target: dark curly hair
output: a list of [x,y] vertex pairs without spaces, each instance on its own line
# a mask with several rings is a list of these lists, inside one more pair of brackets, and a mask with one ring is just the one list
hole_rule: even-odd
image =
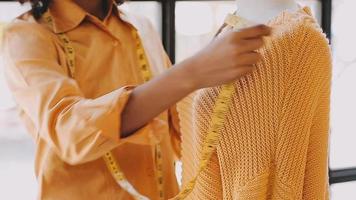
[[[52,1],[53,0],[17,0],[22,4],[29,2],[31,5],[31,11],[33,15],[36,19],[40,18],[47,10],[49,6]],[[116,0],[116,1],[119,5],[125,2],[125,0]]]

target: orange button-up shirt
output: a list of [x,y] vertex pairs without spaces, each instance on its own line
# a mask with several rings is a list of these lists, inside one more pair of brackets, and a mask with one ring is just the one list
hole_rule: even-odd
[[[23,119],[37,146],[35,165],[35,171],[39,184],[39,199],[63,200],[92,199],[118,199],[127,200],[132,199],[129,194],[121,189],[111,175],[101,156],[112,150],[129,182],[142,194],[152,199],[158,199],[158,193],[153,153],[152,138],[161,143],[163,154],[164,188],[165,200],[173,196],[178,192],[174,168],[174,150],[169,133],[168,113],[164,113],[128,138],[120,139],[120,115],[129,97],[131,85],[144,83],[139,70],[134,40],[131,34],[131,28],[136,28],[142,40],[152,72],[155,76],[161,73],[170,65],[159,38],[150,23],[146,20],[117,8],[112,1],[108,16],[102,21],[86,12],[70,0],[52,0],[49,10],[54,22],[52,29],[42,20],[35,20],[31,14],[27,13],[21,16],[8,26],[4,34],[3,43],[3,51],[6,64],[5,70],[9,84],[19,108]],[[75,79],[68,78],[68,69],[62,41],[57,37],[56,33],[64,33],[71,39],[76,55]]]

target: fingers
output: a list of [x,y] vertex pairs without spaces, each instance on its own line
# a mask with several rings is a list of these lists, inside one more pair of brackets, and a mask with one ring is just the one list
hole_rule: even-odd
[[253,27],[244,29],[238,32],[229,33],[232,34],[232,42],[231,44],[235,46],[236,50],[237,53],[242,54],[248,52],[255,51],[263,47],[264,43],[263,36],[268,36],[271,34],[271,30],[272,29],[267,26],[263,25]]
[[252,65],[256,64],[262,60],[262,56],[258,53],[254,52],[250,52],[248,53],[247,53],[239,55],[238,62],[238,64],[243,66],[248,65]]
[[252,39],[241,41],[239,45],[238,44],[240,53],[255,51],[263,47],[264,43],[264,40],[261,38],[255,38],[257,39]]
[[272,30],[271,28],[265,25],[258,25],[256,26],[243,29],[239,30],[241,39],[248,39],[260,37],[269,36],[271,34]]
[[259,25],[252,27],[243,29],[239,30],[241,31],[235,32],[235,36],[236,40],[242,40],[247,39],[258,38],[266,36],[269,36],[271,33],[271,28],[265,25]]
[[252,71],[255,69],[251,66],[245,65],[247,66],[243,66],[236,68],[236,70],[234,72],[235,78],[238,78],[246,75],[252,73]]

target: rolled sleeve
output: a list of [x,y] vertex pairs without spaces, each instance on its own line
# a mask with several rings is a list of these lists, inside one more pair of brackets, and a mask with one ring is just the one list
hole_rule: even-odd
[[[130,142],[131,137],[136,138],[136,134],[128,138],[120,139],[121,121],[121,114],[128,100],[133,87],[123,87],[113,91],[94,99],[85,98],[76,81],[68,77],[64,68],[59,62],[58,53],[58,45],[54,42],[53,35],[48,30],[42,27],[34,25],[29,26],[28,23],[15,23],[6,29],[3,41],[3,50],[5,65],[5,72],[10,88],[19,107],[31,121],[37,132],[37,137],[45,141],[58,155],[64,161],[72,165],[88,162],[99,158],[112,149],[124,142]],[[138,131],[138,135],[147,134],[149,125]]]

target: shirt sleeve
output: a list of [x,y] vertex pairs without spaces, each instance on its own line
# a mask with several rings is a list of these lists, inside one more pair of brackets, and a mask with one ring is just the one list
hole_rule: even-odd
[[58,52],[58,46],[55,42],[53,34],[43,27],[37,24],[32,24],[25,22],[15,22],[6,29],[3,40],[3,50],[5,65],[5,72],[9,86],[16,101],[19,107],[31,121],[37,132],[37,136],[44,140],[59,156],[63,160],[68,163],[73,165],[88,162],[99,158],[122,143],[127,142],[143,141],[143,137],[150,138],[146,135],[151,125],[151,123],[144,127],[128,138],[120,139],[121,114],[131,93],[132,87],[128,86],[120,88],[94,99],[85,98],[76,81],[68,77],[63,68],[59,63]]
[[169,111],[169,129],[172,146],[173,149],[178,159],[182,158],[181,157],[181,134],[180,129],[178,112],[177,111],[176,106],[173,106]]

